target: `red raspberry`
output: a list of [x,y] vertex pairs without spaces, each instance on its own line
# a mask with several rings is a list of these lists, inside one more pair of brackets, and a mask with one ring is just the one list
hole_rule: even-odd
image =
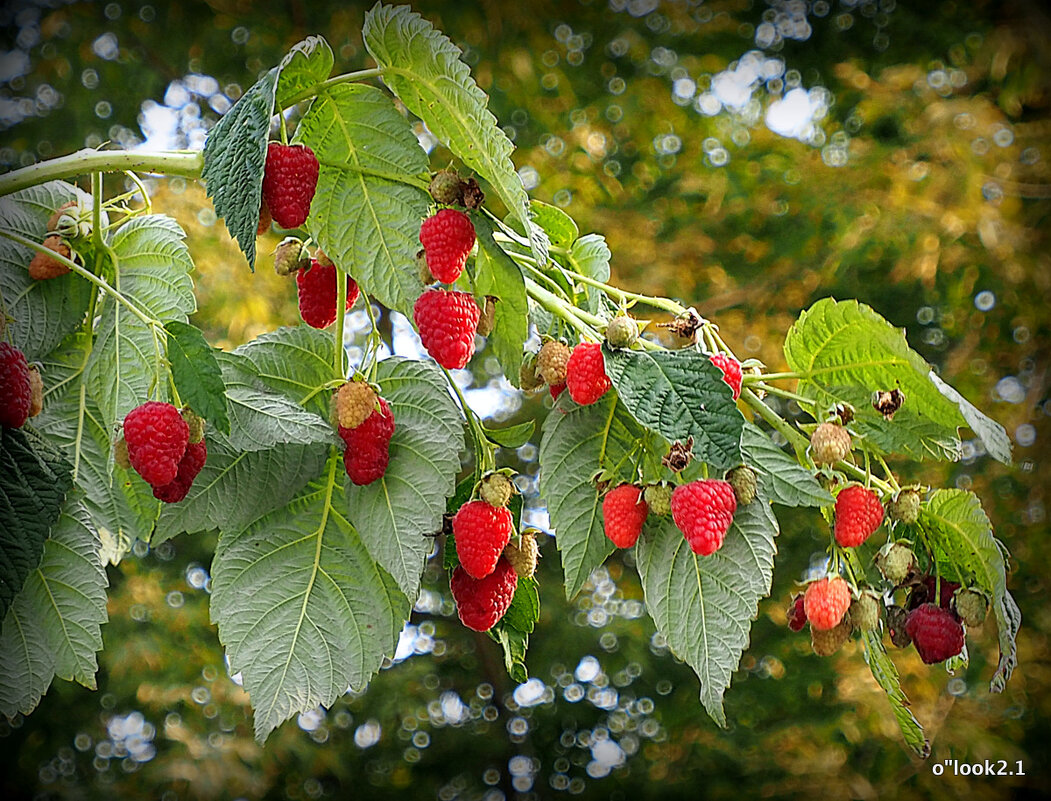
[[731,387],[734,400],[739,398],[742,387],[742,381],[743,377],[741,364],[735,359],[727,354],[720,353],[716,353],[710,356],[710,361],[721,369],[723,373],[723,380]]
[[188,444],[185,452],[179,464],[176,478],[168,484],[154,487],[153,491],[154,497],[166,503],[175,503],[184,499],[188,493],[195,479],[205,464],[207,456],[207,447],[203,439],[195,443]]
[[[914,586],[908,598],[907,607],[910,611],[925,603],[934,603],[944,609],[950,609],[951,601],[954,594],[961,586],[958,582],[954,582],[943,578],[939,582],[936,576],[928,575],[922,578],[922,583]],[[936,588],[940,589],[936,598]]]
[[319,165],[316,157],[310,148],[302,144],[286,145],[276,142],[269,142],[262,185],[263,199],[274,221],[283,228],[295,228],[303,224],[307,218],[318,181]]
[[566,385],[572,399],[580,405],[589,405],[595,402],[609,390],[611,383],[604,370],[604,359],[600,345],[596,343],[581,343],[574,347],[566,366]]
[[[303,320],[312,327],[322,329],[332,324],[336,318],[336,292],[337,284],[336,267],[332,265],[327,266],[314,259],[307,269],[298,271],[296,277],[300,313]],[[357,283],[348,276],[345,309],[349,310],[358,299],[359,291]]]
[[683,533],[693,552],[703,556],[711,555],[721,547],[726,534],[732,523],[737,504],[733,489],[729,482],[715,479],[705,479],[678,486],[673,491],[670,504],[674,523]]
[[792,632],[798,632],[802,630],[807,622],[807,618],[804,606],[804,594],[799,594],[793,598],[791,605],[787,611],[788,626]]
[[451,577],[450,586],[460,619],[465,626],[476,631],[484,632],[492,628],[508,610],[513,599],[518,581],[518,575],[510,563],[506,558],[500,558],[491,574],[481,579],[474,578],[461,566],[456,567]]
[[630,484],[622,484],[606,494],[603,500],[603,522],[606,536],[619,548],[628,548],[635,544],[640,534],[649,511],[648,504],[642,498],[643,492],[640,488]]
[[496,507],[477,499],[464,504],[452,519],[452,525],[457,555],[462,566],[473,578],[480,579],[492,573],[502,552],[510,540],[513,528],[512,513],[505,507]]
[[425,250],[427,266],[434,278],[441,282],[449,284],[454,283],[459,277],[463,269],[467,258],[476,241],[475,229],[469,217],[462,212],[452,209],[442,209],[422,223],[419,235],[419,239]]
[[439,364],[447,369],[463,368],[467,364],[474,352],[474,339],[480,315],[480,308],[469,293],[435,288],[424,291],[414,304],[414,318],[424,348]]
[[354,428],[338,427],[338,433],[345,442],[344,461],[345,469],[352,482],[357,485],[367,485],[380,478],[385,474],[389,461],[389,446],[395,427],[393,415],[385,399],[379,398],[379,410],[374,410],[361,424]]
[[851,595],[847,582],[838,576],[822,578],[809,584],[804,595],[804,608],[807,619],[813,628],[819,630],[831,630],[841,622],[851,603]]
[[[46,280],[66,274],[70,272],[70,268],[45,253],[37,252],[32,259],[28,268],[29,276],[35,280]],[[43,242],[45,248],[66,258],[71,258],[71,248],[58,235],[46,236]]]
[[931,603],[925,603],[910,612],[906,620],[905,628],[924,664],[932,664],[941,662],[960,653],[964,645],[964,628],[951,612]]
[[20,350],[6,342],[0,342],[0,425],[6,428],[21,428],[29,417],[32,395],[32,386],[29,367],[24,355]]
[[566,383],[560,383],[560,384],[549,385],[549,393],[552,399],[556,401],[561,394],[566,388]]
[[836,498],[834,532],[837,543],[844,547],[855,547],[863,543],[881,524],[884,514],[883,506],[874,492],[860,485],[851,484],[840,491]]
[[130,411],[125,417],[123,427],[130,463],[137,473],[150,484],[155,487],[166,485],[176,479],[181,461],[186,451],[189,438],[189,427],[176,407],[165,402],[149,401]]

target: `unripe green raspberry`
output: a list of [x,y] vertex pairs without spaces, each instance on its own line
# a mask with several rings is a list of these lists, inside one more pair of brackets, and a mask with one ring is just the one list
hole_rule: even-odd
[[480,496],[487,503],[495,507],[502,507],[507,505],[516,490],[513,483],[505,474],[498,472],[492,472],[483,477],[480,486]]
[[892,521],[910,524],[915,523],[918,518],[920,503],[920,493],[914,489],[902,489],[887,505],[888,514]]
[[826,422],[819,425],[811,436],[810,452],[815,464],[819,466],[831,465],[846,458],[850,454],[852,443],[849,432],[843,427],[834,423]]
[[203,439],[204,433],[205,421],[186,406],[180,410],[181,414],[189,429],[189,437],[188,442],[192,444],[199,443]]
[[572,351],[562,342],[552,340],[544,343],[538,354],[536,364],[536,370],[550,386],[555,386],[566,382],[566,366]]
[[650,513],[658,515],[666,516],[670,514],[671,510],[670,502],[673,491],[673,487],[663,484],[649,485],[645,487],[643,496],[645,501],[649,507]]
[[988,611],[988,600],[982,592],[969,588],[961,588],[955,592],[952,602],[953,609],[967,627],[977,627],[983,623]]
[[310,266],[310,256],[302,241],[295,237],[286,237],[274,250],[274,268],[277,275],[284,277],[293,275],[299,270]]
[[916,557],[912,550],[906,545],[897,542],[885,545],[876,555],[874,560],[877,568],[886,579],[897,585],[903,583],[916,565]]
[[832,655],[848,640],[852,629],[850,621],[845,618],[832,629],[820,630],[811,626],[811,637],[813,650],[816,655],[824,657]]
[[639,333],[638,325],[634,319],[626,315],[617,315],[607,325],[605,335],[607,343],[614,348],[628,348],[638,339]]
[[510,563],[520,578],[529,578],[534,575],[539,557],[539,549],[534,535],[531,530],[526,530],[521,533],[519,546],[511,542],[504,548],[503,555]]
[[456,171],[442,170],[436,173],[430,183],[428,189],[433,199],[438,203],[449,205],[461,203],[461,181]]
[[865,590],[852,603],[848,611],[850,621],[854,628],[860,631],[872,631],[878,629],[882,605],[877,595],[873,591]]
[[754,470],[745,464],[730,470],[726,475],[726,479],[732,486],[739,505],[748,505],[756,498],[758,485],[757,476]]

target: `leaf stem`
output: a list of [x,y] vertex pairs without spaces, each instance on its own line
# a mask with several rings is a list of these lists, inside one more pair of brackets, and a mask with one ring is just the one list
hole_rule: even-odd
[[750,407],[766,422],[779,432],[792,444],[800,464],[807,464],[806,450],[809,446],[808,440],[800,433],[794,429],[784,420],[771,409],[748,387],[743,387],[740,398]]
[[447,368],[441,367],[460,404],[469,427],[474,444],[476,463],[480,474],[495,469],[495,460],[492,449],[476,416],[469,406],[461,390]]
[[383,73],[383,68],[372,68],[343,74],[335,76],[302,91],[294,95],[285,102],[284,109],[289,108],[305,100],[311,99],[327,89],[343,83],[360,81],[375,77],[380,77]]
[[344,340],[344,331],[346,311],[347,274],[341,269],[336,268],[336,316],[334,336],[335,351],[334,356],[334,368],[337,378],[346,379],[346,374]]
[[550,312],[564,321],[586,338],[595,341],[601,341],[602,337],[593,326],[601,326],[605,323],[597,316],[568,305],[560,299],[528,277],[524,277],[527,292],[534,300]]
[[809,376],[796,372],[790,372],[769,373],[754,375],[756,374],[749,374],[744,376],[743,381],[745,385],[760,382],[767,382],[775,380],[803,379]]
[[752,385],[772,395],[782,397],[789,400],[793,400],[800,404],[805,403],[809,405],[813,403],[813,399],[806,397],[790,391],[761,382],[753,382]]
[[91,149],[83,149],[74,153],[32,165],[0,175],[0,197],[47,181],[71,178],[99,171],[106,172],[121,172],[129,170],[178,176],[199,180],[204,164],[202,151],[106,151]]

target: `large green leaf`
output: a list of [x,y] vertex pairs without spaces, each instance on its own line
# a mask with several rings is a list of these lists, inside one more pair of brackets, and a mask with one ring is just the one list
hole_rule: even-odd
[[1017,664],[1016,638],[1021,622],[1021,613],[1007,588],[1004,546],[993,536],[992,526],[981,505],[979,498],[971,492],[960,490],[936,490],[920,509],[920,524],[943,570],[950,567],[955,570],[957,579],[973,578],[992,598],[992,608],[997,621],[1000,652],[1000,659],[991,683],[992,692],[1001,692]]
[[413,114],[421,118],[432,132],[466,165],[489,183],[511,214],[528,234],[533,254],[539,264],[547,263],[549,242],[546,233],[531,222],[528,196],[510,158],[514,146],[487,107],[488,98],[471,77],[469,68],[460,58],[462,52],[444,35],[407,6],[392,7],[378,3],[367,13],[363,29],[365,47],[383,70],[383,80]]
[[500,247],[494,240],[492,225],[484,215],[476,213],[471,215],[475,226],[479,248],[474,267],[475,287],[477,295],[496,297],[493,331],[488,335],[488,341],[507,379],[515,386],[519,385],[524,343],[528,335],[528,303],[524,279],[520,268]]
[[283,720],[321,705],[329,706],[348,689],[363,690],[386,656],[392,655],[411,606],[389,575],[372,560],[356,532],[335,504],[341,468],[334,457],[323,480],[313,483],[290,505],[272,513],[240,532],[223,532],[212,565],[211,615],[226,649],[232,671],[241,672],[255,712],[255,736],[262,742]]
[[0,714],[10,717],[16,713],[29,714],[35,707],[55,676],[95,689],[96,653],[102,646],[100,627],[106,620],[106,575],[98,556],[99,539],[88,513],[76,502],[67,506],[46,543],[42,560],[30,574],[5,616],[0,634]]
[[726,726],[723,695],[749,641],[750,624],[757,614],[759,600],[770,593],[778,525],[767,503],[754,502],[739,508],[721,549],[711,556],[701,557],[692,552],[682,533],[666,518],[648,523],[636,547],[636,555],[647,607],[657,628],[665,637],[671,650],[693,668],[700,680],[700,699],[710,716],[721,726]]
[[239,364],[250,369],[264,387],[280,393],[299,405],[310,398],[305,407],[321,416],[328,416],[330,394],[316,390],[331,380],[334,374],[333,337],[328,333],[304,325],[295,327],[283,327],[264,334],[234,350],[233,355],[240,358]]
[[328,78],[332,70],[334,59],[331,48],[323,37],[313,34],[292,47],[282,60],[279,66],[280,73],[276,93],[276,105],[280,108],[287,106],[292,98],[310,90]]
[[[857,410],[853,425],[882,451],[905,454],[913,458],[959,459],[958,428],[970,424],[995,459],[1010,462],[1010,442],[1002,427],[985,417],[942,381],[935,382],[930,367],[917,353],[909,348],[902,330],[894,328],[871,308],[856,301],[839,302],[826,297],[802,313],[786,337],[784,350],[789,369],[802,375],[797,392],[814,400],[816,412],[838,403],[849,403]],[[871,406],[871,396],[874,391],[900,389],[905,395],[904,406],[888,421]]]
[[212,348],[207,342],[199,329],[187,323],[172,321],[165,326],[168,336],[167,353],[173,380],[183,403],[189,406],[193,411],[222,432],[229,433],[230,425],[227,410],[227,401],[221,371]]
[[[532,198],[530,205],[534,223],[542,228],[547,234],[552,245],[566,249],[570,248],[579,236],[579,229],[572,217],[560,208]],[[607,266],[608,264],[608,249],[607,251]]]
[[721,370],[703,353],[690,349],[675,351],[645,351],[613,350],[603,347],[606,371],[626,407],[643,426],[658,432],[667,440],[684,442],[693,436],[693,453],[698,459],[718,468],[728,468],[741,462],[740,439],[744,421],[734,402],[730,388],[723,379]]
[[379,364],[377,380],[395,418],[395,429],[390,445],[390,461],[385,475],[371,484],[358,487],[347,481],[347,515],[373,558],[395,579],[404,594],[412,601],[418,596],[425,560],[434,548],[433,534],[440,532],[447,499],[454,493],[460,452],[464,447],[462,415],[450,396],[445,376],[433,362],[389,358]]
[[415,265],[415,254],[420,248],[418,233],[431,200],[425,191],[407,180],[427,170],[427,157],[404,116],[399,113],[388,96],[370,86],[341,84],[325,90],[319,95],[297,129],[296,139],[312,147],[320,162],[318,186],[307,224],[310,232],[333,261],[357,280],[364,291],[389,307],[411,316],[413,303],[422,289]]
[[893,662],[886,652],[878,631],[863,632],[862,638],[865,659],[874,677],[887,696],[906,743],[921,758],[927,758],[930,754],[930,743],[919,723],[909,709],[909,701],[901,689],[898,672]]
[[835,500],[829,492],[820,486],[814,475],[772,442],[764,432],[752,423],[745,423],[742,431],[741,448],[743,460],[757,472],[760,497],[785,506],[831,506]]

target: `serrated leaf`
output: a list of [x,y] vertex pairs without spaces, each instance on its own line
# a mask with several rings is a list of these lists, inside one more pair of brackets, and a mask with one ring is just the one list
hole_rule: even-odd
[[74,502],[63,512],[46,543],[40,564],[29,576],[4,618],[0,638],[0,714],[10,717],[17,713],[28,714],[34,709],[55,676],[76,681],[91,689],[95,689],[96,653],[102,646],[100,627],[106,620],[106,575],[98,556],[99,538],[86,511]]
[[514,595],[510,606],[497,625],[501,627],[512,628],[527,634],[532,633],[536,623],[539,619],[540,605],[537,580],[534,578],[519,577]]
[[334,60],[331,48],[323,37],[313,34],[292,47],[279,64],[279,77],[276,93],[276,106],[283,109],[293,97],[308,91],[328,78],[332,70]]
[[515,386],[519,386],[524,343],[528,335],[528,302],[522,270],[500,247],[493,238],[493,229],[489,219],[479,213],[472,213],[479,248],[475,263],[475,291],[479,295],[496,297],[494,328],[488,336],[488,341],[508,381]]
[[427,157],[407,121],[381,91],[370,86],[341,84],[322,91],[297,128],[296,139],[312,147],[320,163],[318,185],[307,223],[308,230],[334,262],[356,279],[364,291],[387,306],[411,317],[413,304],[422,289],[415,265],[415,253],[421,248],[418,237],[421,221],[426,214],[431,198],[422,188],[407,182],[409,178],[427,170]]
[[[94,288],[88,281],[72,273],[39,282],[29,277],[28,266],[35,254],[33,249],[0,236],[0,296],[4,299],[5,311],[11,319],[6,328],[6,336],[32,361],[41,359],[82,323]],[[46,233],[48,220],[53,211],[70,200],[92,203],[90,197],[66,182],[51,181],[0,198],[0,231],[16,234],[35,242],[42,242]]]
[[437,366],[430,362],[390,358],[379,363],[377,380],[394,416],[395,429],[390,445],[390,462],[383,477],[366,486],[356,486],[347,481],[347,514],[373,559],[393,577],[404,594],[411,600],[416,600],[426,559],[434,547],[433,535],[441,531],[447,499],[454,493],[456,475],[459,470],[459,453],[464,447],[462,416],[451,397],[445,377]]
[[565,249],[570,248],[579,236],[579,229],[574,219],[560,208],[532,198],[530,205],[534,223],[546,232],[552,245]]
[[600,469],[625,481],[635,481],[631,456],[638,456],[638,450],[651,451],[658,450],[654,435],[647,435],[611,392],[593,404],[583,407],[562,400],[545,419],[540,447],[540,493],[546,504],[562,561],[567,599],[575,596],[594,570],[616,549],[605,535],[602,520],[601,495],[592,478]]
[[760,497],[785,506],[800,507],[826,506],[834,504],[834,499],[817,481],[814,475],[772,442],[764,432],[752,423],[745,423],[742,432],[741,449],[744,462],[754,468],[758,477]]
[[885,650],[878,631],[863,632],[862,638],[865,659],[874,678],[886,694],[906,743],[920,758],[925,759],[930,756],[930,744],[921,726],[908,708],[909,702],[901,688],[897,669]]
[[1016,637],[1021,623],[1021,613],[1007,588],[1005,548],[993,535],[992,526],[981,505],[980,499],[973,492],[943,489],[935,491],[920,508],[920,523],[942,569],[952,566],[959,580],[972,575],[978,585],[992,596],[992,608],[997,621],[1000,653],[999,662],[990,685],[991,692],[1002,692],[1017,663]]
[[58,519],[66,495],[72,487],[72,466],[42,437],[29,429],[0,428],[0,538],[0,616],[4,615],[29,575],[39,564],[49,532]]
[[488,98],[471,77],[469,67],[459,59],[462,53],[449,39],[407,6],[392,7],[377,3],[366,15],[363,31],[365,47],[383,70],[383,80],[411,112],[423,120],[431,132],[468,166],[489,183],[511,214],[528,234],[533,254],[539,264],[547,263],[549,245],[546,233],[531,221],[528,196],[510,158],[514,147],[487,106]]
[[363,690],[386,656],[392,656],[411,606],[393,581],[371,558],[353,527],[334,504],[338,491],[337,460],[331,459],[324,480],[313,483],[289,506],[269,514],[242,532],[223,532],[212,565],[211,617],[226,648],[231,671],[241,672],[255,712],[255,738],[261,742],[284,720],[322,705],[329,706],[348,689]]
[[[568,258],[570,267],[576,272],[595,279],[604,283],[609,281],[611,252],[603,236],[596,234],[589,234],[576,240],[572,245]],[[606,302],[606,296],[598,289],[585,284],[583,288],[587,298],[587,306],[589,311],[596,314]]]
[[525,662],[528,646],[528,634],[512,627],[500,628],[498,623],[490,632],[491,636],[501,645],[504,658],[505,669],[512,680],[520,684],[526,682],[529,677]]
[[253,84],[209,132],[205,145],[202,176],[218,216],[224,219],[227,228],[240,245],[250,267],[254,270],[257,232],[262,196],[262,180],[267,152],[270,121],[274,111],[276,86],[281,67],[274,67]]
[[316,389],[332,380],[334,369],[333,340],[331,334],[304,325],[295,327],[282,327],[264,334],[234,350],[231,355],[241,359],[241,366],[250,370],[263,386],[282,394],[288,399],[298,404],[313,396],[306,408],[325,418],[329,413],[330,394]]
[[487,439],[499,446],[510,449],[515,449],[527,443],[532,436],[535,428],[535,420],[529,420],[523,423],[497,429],[483,428]]
[[1003,427],[988,417],[968,401],[956,390],[931,371],[928,375],[930,380],[943,395],[957,406],[966,423],[978,437],[990,455],[1004,464],[1012,464],[1012,441]]
[[183,403],[221,432],[229,434],[230,428],[224,384],[220,368],[212,349],[199,329],[189,324],[172,320],[164,326],[169,334],[167,352],[173,380]]
[[647,607],[657,628],[665,637],[671,650],[693,668],[701,683],[700,700],[709,714],[720,726],[727,727],[722,698],[749,642],[750,623],[757,615],[759,600],[770,593],[778,524],[768,504],[753,503],[739,508],[721,549],[711,556],[703,557],[694,554],[682,534],[668,518],[648,522],[636,547],[636,557]]
[[603,351],[607,373],[625,406],[642,426],[660,433],[666,440],[686,442],[692,435],[694,457],[717,468],[728,468],[741,462],[740,439],[744,421],[734,402],[730,388],[723,380],[721,370],[704,354],[694,350],[664,351],[644,351],[612,350],[604,346]]

